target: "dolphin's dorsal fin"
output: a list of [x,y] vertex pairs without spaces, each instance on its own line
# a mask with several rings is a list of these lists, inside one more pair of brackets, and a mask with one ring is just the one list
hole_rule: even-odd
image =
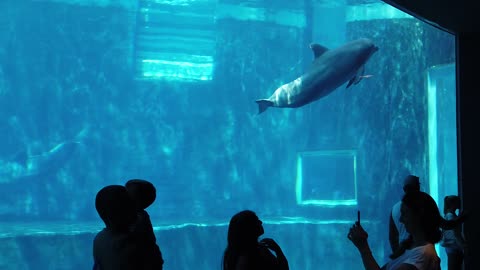
[[313,43],[311,44],[310,45],[311,50],[312,48],[314,55],[315,60],[325,52],[329,49],[319,44]]

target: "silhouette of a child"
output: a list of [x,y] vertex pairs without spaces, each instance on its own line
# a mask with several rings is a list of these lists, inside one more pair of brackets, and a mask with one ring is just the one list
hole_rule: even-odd
[[[463,259],[464,255],[464,251],[466,244],[461,231],[461,226],[459,225],[452,229],[443,231],[443,237],[440,245],[444,247],[448,257],[448,270],[458,270],[462,269]],[[459,197],[455,195],[451,195],[444,198],[444,214],[446,220],[453,220],[458,219],[456,212],[457,208],[459,211],[461,202]]]
[[156,239],[151,221],[148,213],[145,209],[151,205],[156,200],[156,190],[153,184],[148,181],[139,179],[133,179],[126,182],[125,186],[136,207],[137,215],[136,221],[131,227],[131,231],[140,242],[145,256],[146,262],[152,266],[152,269],[158,270],[163,268],[164,261],[159,247],[156,243]]

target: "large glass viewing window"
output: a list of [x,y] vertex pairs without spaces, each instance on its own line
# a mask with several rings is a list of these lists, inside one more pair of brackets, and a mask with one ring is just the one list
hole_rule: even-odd
[[[253,210],[263,222],[266,237],[272,237],[282,248],[292,269],[361,269],[361,258],[346,236],[359,211],[375,256],[382,266],[391,252],[388,242],[388,221],[391,208],[403,195],[402,182],[409,173],[419,176],[422,190],[432,195],[442,212],[444,196],[458,193],[457,169],[455,71],[455,41],[453,36],[377,0],[264,1],[260,0],[122,0],[57,0],[23,1],[0,1],[0,222],[0,270],[91,269],[93,238],[105,226],[95,210],[95,195],[105,185],[124,185],[128,179],[146,179],[156,186],[156,200],[147,208],[165,263],[164,269],[177,270],[192,268],[206,270],[219,269],[227,242],[228,223],[234,214],[245,209]],[[269,108],[260,114],[256,100],[268,99],[276,89],[311,71],[314,59],[310,44],[317,43],[329,51],[360,38],[368,38],[378,49],[360,70],[340,70],[343,84],[324,97],[297,108]],[[447,261],[443,248],[437,246],[444,269]],[[332,72],[342,69],[333,61],[325,69]],[[356,61],[350,55],[337,61]]]

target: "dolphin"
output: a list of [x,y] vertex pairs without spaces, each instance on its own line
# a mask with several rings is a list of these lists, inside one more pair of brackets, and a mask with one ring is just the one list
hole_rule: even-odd
[[35,155],[23,155],[22,158],[11,160],[0,160],[0,183],[6,183],[13,182],[20,179],[42,175],[48,173],[55,172],[62,167],[71,156],[74,153],[81,143],[73,141],[63,142],[57,145],[48,151]]
[[353,84],[357,84],[364,78],[370,77],[372,75],[364,75],[364,65],[369,59],[378,49],[370,39],[362,38],[347,43],[340,47],[330,50],[319,44],[311,44],[310,47],[314,54],[314,60],[311,66],[307,72],[298,78],[291,82],[281,86],[267,99],[255,100],[259,107],[259,114],[263,112],[269,107],[284,107],[295,108],[303,106],[326,96],[343,84],[348,81],[347,89]]

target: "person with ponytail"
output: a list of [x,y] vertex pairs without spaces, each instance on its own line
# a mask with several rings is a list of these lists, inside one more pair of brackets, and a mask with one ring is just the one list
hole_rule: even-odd
[[360,253],[365,270],[440,270],[440,260],[436,252],[434,245],[440,241],[442,237],[441,227],[444,225],[445,221],[440,214],[436,203],[431,196],[424,192],[419,191],[405,194],[402,200],[400,222],[404,224],[405,228],[409,234],[409,238],[397,256],[382,267],[380,267],[374,258],[367,240],[369,235],[358,222],[351,227],[347,236],[350,241],[354,244]]

